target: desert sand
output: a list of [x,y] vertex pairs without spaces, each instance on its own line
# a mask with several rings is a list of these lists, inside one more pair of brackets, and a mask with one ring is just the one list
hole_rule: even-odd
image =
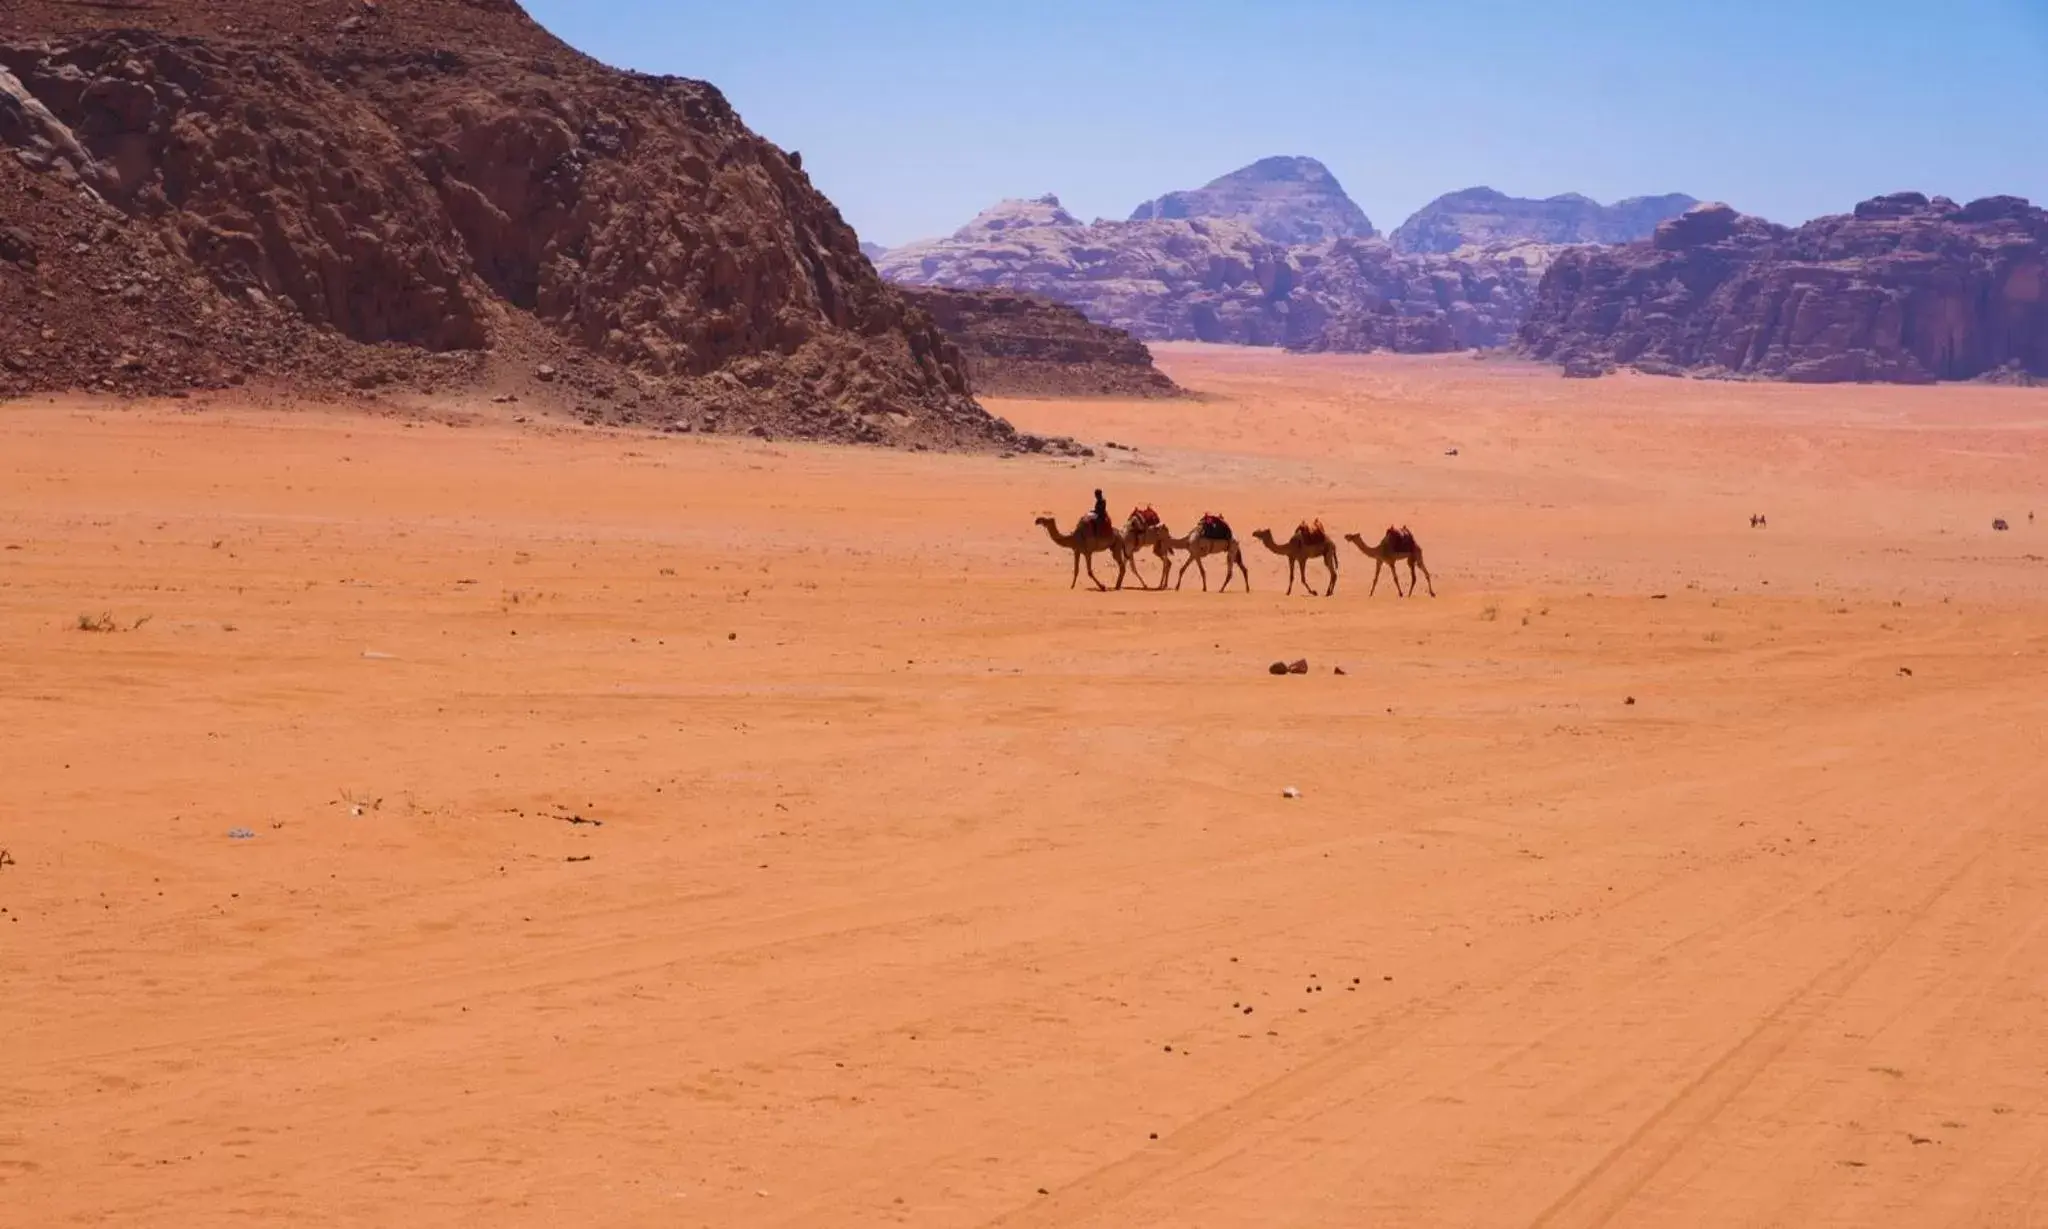
[[[2029,1225],[2048,1219],[2048,892],[2048,521],[2048,392],[2015,389],[1795,387],[1556,374],[1471,359],[1319,358],[1165,345],[1161,365],[1197,402],[993,402],[1021,428],[1128,444],[1092,463],[915,454],[523,425],[491,405],[382,416],[253,405],[39,401],[0,406],[0,974],[0,1221],[10,1225],[1242,1226]],[[1076,517],[1100,484],[1116,513],[1150,502],[1177,528],[1214,509],[1246,538],[1254,593],[1079,593],[1033,516]],[[1248,538],[1308,516],[1341,531],[1413,526],[1442,596],[1399,600],[1348,545],[1335,598],[1281,597],[1285,564]],[[1301,656],[1312,674],[1275,679],[1267,664]]]

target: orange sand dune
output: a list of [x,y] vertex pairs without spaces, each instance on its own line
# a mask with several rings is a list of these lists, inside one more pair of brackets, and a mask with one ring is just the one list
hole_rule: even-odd
[[[1020,426],[1136,446],[1084,465],[545,430],[477,416],[444,421],[63,403],[0,407],[0,849],[0,1223],[15,1225],[1275,1226],[2028,1225],[2048,1216],[2048,1071],[2039,998],[2048,967],[2048,529],[2048,396],[2026,390],[1797,388],[1619,378],[1590,382],[1470,359],[1326,359],[1163,346],[1163,363],[1201,402],[999,404]],[[1247,536],[1255,593],[1069,592],[1067,562],[1029,521],[1080,513],[1099,484],[1116,512],[1151,502],[1176,526],[1215,509]],[[1443,596],[1400,601],[1348,545],[1334,599],[1283,598],[1284,564],[1248,538],[1309,516],[1340,530],[1414,527]],[[1271,678],[1267,663],[1300,656],[1310,676]]]

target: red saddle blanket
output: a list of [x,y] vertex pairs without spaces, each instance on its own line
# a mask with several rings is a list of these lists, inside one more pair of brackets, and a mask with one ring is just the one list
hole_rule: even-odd
[[1158,513],[1149,506],[1134,509],[1129,518],[1129,523],[1140,528],[1153,528],[1161,525],[1161,519]]
[[1307,521],[1302,522],[1297,528],[1296,537],[1308,545],[1320,547],[1328,543],[1328,536],[1322,522],[1318,519],[1312,523]]

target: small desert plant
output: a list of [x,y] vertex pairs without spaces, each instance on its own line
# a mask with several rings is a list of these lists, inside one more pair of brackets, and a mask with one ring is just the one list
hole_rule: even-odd
[[119,627],[109,612],[103,612],[99,615],[81,614],[77,617],[76,628],[81,631],[109,633],[119,630]]
[[1492,622],[1497,620],[1499,613],[1499,607],[1496,605],[1488,605],[1481,610],[1479,618],[1483,621]]

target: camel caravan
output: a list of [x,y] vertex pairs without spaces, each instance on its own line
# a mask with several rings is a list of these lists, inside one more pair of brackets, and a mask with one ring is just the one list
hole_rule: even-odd
[[[1205,593],[1209,587],[1205,561],[1220,556],[1225,564],[1219,592],[1227,591],[1232,578],[1241,578],[1243,591],[1250,592],[1250,577],[1238,539],[1225,518],[1212,513],[1203,515],[1188,533],[1175,536],[1151,506],[1135,508],[1120,528],[1109,517],[1102,492],[1097,490],[1094,509],[1082,516],[1071,533],[1062,533],[1052,515],[1036,519],[1056,546],[1072,553],[1071,588],[1075,588],[1083,571],[1100,592],[1111,589],[1094,571],[1094,556],[1105,553],[1117,568],[1114,589],[1123,590],[1127,577],[1134,577],[1139,588],[1165,590],[1170,574],[1178,591],[1190,566],[1195,567]],[[1279,541],[1270,529],[1258,529],[1251,536],[1272,552],[1288,559],[1288,595],[1293,594],[1297,576],[1308,596],[1333,596],[1337,584],[1339,554],[1334,536],[1318,520],[1302,522],[1288,539]],[[1375,594],[1383,568],[1392,578],[1397,596],[1407,597],[1416,590],[1419,575],[1431,597],[1436,597],[1432,579],[1415,536],[1405,527],[1389,527],[1377,543],[1369,543],[1357,532],[1343,537],[1376,564],[1368,596]],[[1146,551],[1161,563],[1157,585],[1149,584],[1139,564]],[[1319,595],[1308,567],[1318,562],[1328,578]],[[1408,588],[1403,591],[1396,565],[1406,562],[1410,571]],[[1186,555],[1176,575],[1172,566],[1175,553]]]

